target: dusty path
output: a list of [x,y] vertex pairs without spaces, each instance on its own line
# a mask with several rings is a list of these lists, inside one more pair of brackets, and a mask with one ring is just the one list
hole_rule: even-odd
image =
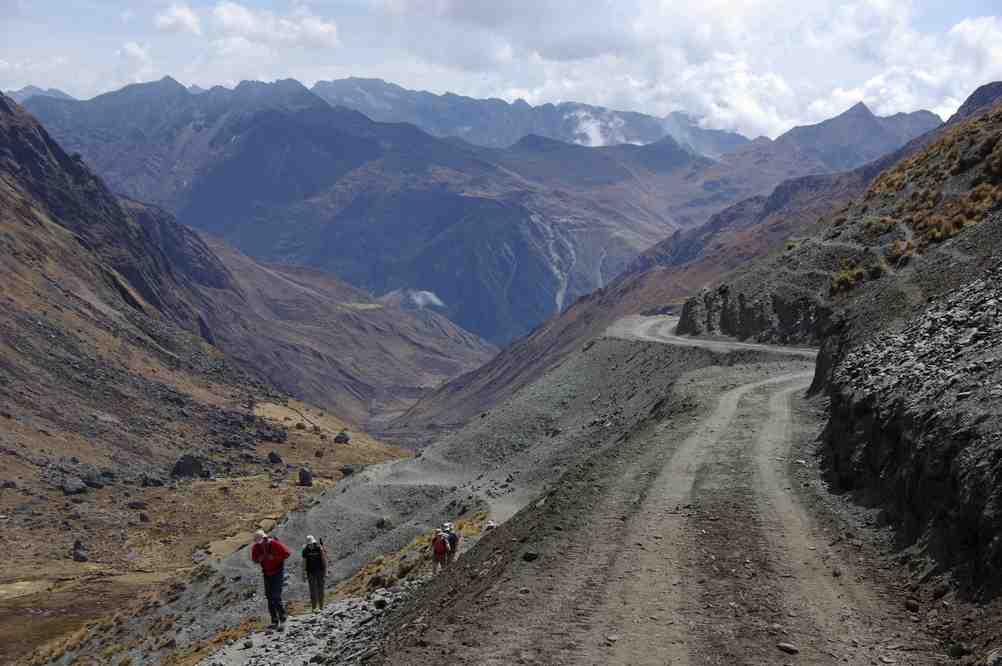
[[[673,362],[700,357],[666,384],[653,407],[633,417],[631,429],[589,451],[579,450],[552,487],[462,558],[452,573],[435,578],[404,608],[373,646],[368,666],[430,663],[570,665],[935,664],[946,661],[913,621],[900,597],[851,552],[837,545],[845,536],[805,510],[791,482],[791,452],[816,435],[820,423],[817,410],[805,408],[803,395],[813,376],[815,350],[677,337],[673,317],[631,317],[616,323],[606,336],[684,348],[663,353],[657,373],[671,374]],[[651,387],[649,375],[641,387],[619,364],[655,349],[649,345],[617,347],[609,342],[601,353],[621,354],[606,375],[589,384],[588,393],[633,395]]]
[[792,492],[787,472],[793,442],[816,432],[817,422],[804,422],[806,410],[791,411],[791,401],[800,400],[812,380],[814,350],[675,337],[674,317],[630,317],[611,327],[608,336],[726,351],[766,351],[787,355],[790,361],[708,368],[694,373],[678,386],[674,400],[699,405],[690,416],[667,420],[595,465],[603,470],[580,481],[586,486],[606,482],[580,522],[577,515],[560,515],[544,548],[546,567],[513,570],[475,616],[479,631],[465,643],[477,649],[463,652],[465,663],[692,665],[715,664],[938,664],[934,646],[914,628],[900,600],[882,598],[879,588],[831,549],[832,537],[815,524]]

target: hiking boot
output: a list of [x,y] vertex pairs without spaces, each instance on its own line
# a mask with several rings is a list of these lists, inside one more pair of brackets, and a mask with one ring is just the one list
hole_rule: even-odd
[[279,632],[284,632],[285,630],[285,622],[284,620],[280,622],[279,623],[277,627],[277,628]]

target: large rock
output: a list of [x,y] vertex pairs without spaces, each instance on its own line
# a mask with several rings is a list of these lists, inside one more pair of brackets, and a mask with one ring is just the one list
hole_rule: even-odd
[[346,431],[343,430],[335,437],[334,442],[337,444],[346,444],[350,443],[351,439],[350,434]]
[[185,454],[178,459],[171,470],[171,476],[177,478],[196,478],[201,477],[206,470],[202,459],[191,454]]
[[80,478],[73,476],[69,476],[64,478],[61,484],[61,488],[65,495],[76,495],[86,493],[88,490],[88,486]]

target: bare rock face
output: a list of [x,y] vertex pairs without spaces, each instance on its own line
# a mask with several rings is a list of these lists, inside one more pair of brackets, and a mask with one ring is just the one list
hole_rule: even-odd
[[725,284],[713,290],[706,290],[699,296],[688,300],[683,307],[678,328],[679,333],[687,335],[723,335],[766,342],[804,344],[817,344],[831,314],[831,308],[807,295],[795,295],[791,298],[784,294],[775,293],[750,296]]
[[883,506],[889,519],[898,526],[907,542],[922,541],[942,566],[958,568],[955,574],[970,594],[987,598],[999,593],[1002,581],[1002,496],[1002,416],[997,408],[1002,396],[1002,265],[986,272],[983,277],[934,302],[926,311],[911,319],[899,330],[887,331],[848,352],[834,370],[830,388],[831,418],[824,434],[827,469],[835,485]]

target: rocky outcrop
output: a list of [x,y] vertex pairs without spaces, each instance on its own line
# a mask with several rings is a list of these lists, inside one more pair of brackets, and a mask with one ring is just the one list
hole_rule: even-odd
[[724,335],[764,342],[788,344],[817,344],[821,335],[827,330],[832,308],[805,294],[770,293],[750,296],[725,284],[713,290],[707,290],[698,296],[688,300],[683,307],[678,328],[679,333],[687,335]]
[[1002,265],[977,280],[934,302],[925,312],[909,320],[900,331],[888,331],[849,351],[835,368],[829,390],[832,416],[824,433],[826,464],[834,485],[853,492],[863,503],[881,506],[906,544],[920,544],[940,568],[952,570],[954,577],[970,594],[986,598],[1002,592],[1002,417],[997,409],[1002,391]]

